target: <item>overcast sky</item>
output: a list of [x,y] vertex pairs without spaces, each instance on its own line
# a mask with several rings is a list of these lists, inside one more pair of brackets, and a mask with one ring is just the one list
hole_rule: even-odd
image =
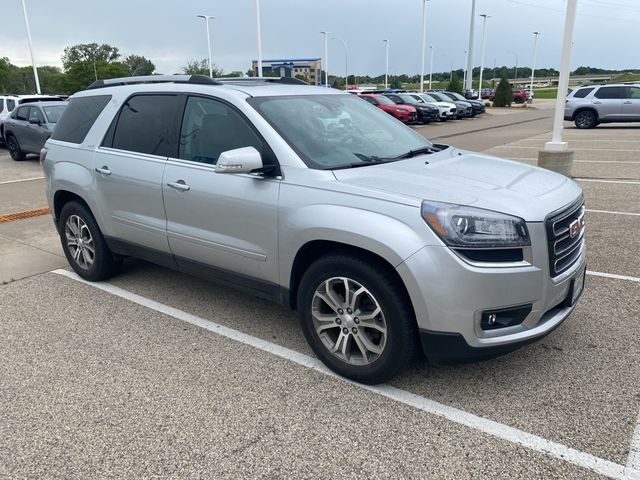
[[[61,65],[60,57],[65,46],[81,43],[107,43],[119,48],[122,53],[143,55],[152,60],[160,73],[178,73],[188,60],[207,58],[204,22],[195,15],[206,14],[218,17],[212,23],[214,62],[226,71],[248,70],[252,58],[256,58],[255,0],[56,0],[27,0],[35,56],[37,65]],[[384,72],[384,38],[390,39],[390,73],[418,74],[420,67],[420,52],[422,0],[261,0],[263,58],[321,57],[325,53],[321,30],[327,30],[343,38],[349,46],[349,73],[377,75]],[[533,30],[541,31],[537,64],[541,67],[558,67],[566,3],[562,0],[477,0],[477,14],[488,13],[485,66],[513,65],[516,57],[508,51],[517,52],[519,65],[532,65]],[[638,48],[640,16],[640,0],[580,0],[574,42],[573,67],[584,65],[619,69],[640,67]],[[468,43],[471,0],[429,0],[428,5],[428,43],[435,47],[434,71],[448,71],[451,67],[461,69]],[[16,65],[29,65],[25,28],[20,0],[3,0],[0,34],[0,57],[6,56]],[[329,71],[340,76],[344,73],[344,50],[341,43],[331,39],[329,47]],[[474,64],[479,66],[482,24],[480,17],[476,23]],[[427,51],[426,71],[430,67]]]

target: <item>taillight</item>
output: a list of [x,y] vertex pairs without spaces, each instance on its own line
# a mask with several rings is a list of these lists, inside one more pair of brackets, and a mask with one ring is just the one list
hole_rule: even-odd
[[42,165],[46,158],[48,151],[46,148],[42,148],[40,151],[39,158],[40,164]]

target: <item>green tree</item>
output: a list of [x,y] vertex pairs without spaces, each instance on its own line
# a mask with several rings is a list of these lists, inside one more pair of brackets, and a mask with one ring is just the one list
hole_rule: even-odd
[[[183,73],[187,75],[204,75],[208,76],[209,74],[208,59],[203,59],[199,61],[195,60],[189,60],[186,65],[183,69]],[[214,63],[212,66],[212,71],[213,77],[219,77],[223,76],[223,70],[218,68]]]
[[129,76],[129,67],[125,64],[121,62],[111,62],[99,61],[95,62],[91,61],[79,61],[70,65],[66,72],[66,89],[69,94],[86,88],[97,79],[105,79],[123,77]]
[[500,81],[497,87],[495,92],[495,96],[493,101],[493,105],[497,107],[506,107],[511,106],[513,99],[513,92],[512,87],[508,80],[506,76],[503,76]]
[[447,90],[452,92],[456,92],[462,94],[463,92],[463,86],[458,75],[454,72],[452,76],[451,74],[451,79],[448,84],[447,86]]
[[98,45],[97,43],[90,43],[88,44],[79,44],[65,48],[61,58],[65,71],[69,69],[73,64],[80,62],[85,62],[89,61],[98,63],[99,62],[110,63],[117,62],[120,57],[119,49],[107,44]]
[[400,77],[396,76],[392,76],[389,80],[389,84],[390,88],[394,89],[398,89],[402,88],[402,83]]
[[149,60],[143,56],[135,55],[129,55],[124,59],[124,63],[128,66],[129,70],[129,74],[132,76],[137,76],[152,75],[155,70],[155,65]]

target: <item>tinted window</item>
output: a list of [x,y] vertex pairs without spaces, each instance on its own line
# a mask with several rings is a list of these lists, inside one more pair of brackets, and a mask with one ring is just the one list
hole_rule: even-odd
[[636,99],[640,99],[640,88],[638,87],[628,87],[627,90],[627,94],[626,98]]
[[5,99],[4,101],[4,99],[0,99],[0,112],[1,114],[4,110]]
[[624,98],[625,94],[625,87],[602,87],[593,95],[599,99],[620,99]]
[[364,96],[360,98],[362,98],[368,102],[374,105],[377,105],[377,101],[374,98],[370,97],[364,97]]
[[161,156],[168,156],[172,153],[171,148],[173,136],[172,127],[176,116],[178,96],[174,95],[139,95],[130,98],[123,106],[118,117],[113,137],[112,147],[118,149]]
[[29,115],[30,107],[20,107],[16,112],[14,119],[20,120],[27,121]]
[[12,111],[15,108],[16,104],[15,100],[9,99],[7,99],[6,104],[7,102],[7,107],[8,111]]
[[50,123],[57,123],[59,120],[67,105],[63,103],[62,105],[50,106],[43,107],[44,112],[47,118]]
[[182,124],[180,139],[179,158],[187,160],[211,164],[215,164],[220,154],[226,151],[244,147],[252,146],[262,153],[263,143],[254,130],[238,112],[224,103],[210,99],[195,97],[190,97],[187,102]]
[[575,98],[584,98],[594,90],[594,88],[583,88],[585,89],[580,89],[575,92],[573,96]]
[[44,123],[44,117],[42,113],[39,108],[35,107],[31,107],[29,115],[29,121],[32,122],[37,122],[41,124]]
[[392,95],[386,95],[387,98],[391,99],[394,103],[399,104],[403,103],[402,102],[402,99],[401,101],[400,97]]
[[73,98],[68,102],[67,107],[55,127],[52,134],[52,139],[78,144],[82,143],[97,118],[107,104],[111,100],[111,95],[101,95],[97,96],[92,96]]

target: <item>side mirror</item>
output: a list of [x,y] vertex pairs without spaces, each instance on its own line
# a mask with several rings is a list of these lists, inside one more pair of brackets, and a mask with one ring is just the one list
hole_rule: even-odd
[[41,125],[41,121],[38,119],[32,118],[28,120],[30,124]]
[[260,153],[253,147],[245,147],[226,151],[221,153],[215,166],[215,172],[220,173],[231,174],[250,173],[263,168],[263,163]]

